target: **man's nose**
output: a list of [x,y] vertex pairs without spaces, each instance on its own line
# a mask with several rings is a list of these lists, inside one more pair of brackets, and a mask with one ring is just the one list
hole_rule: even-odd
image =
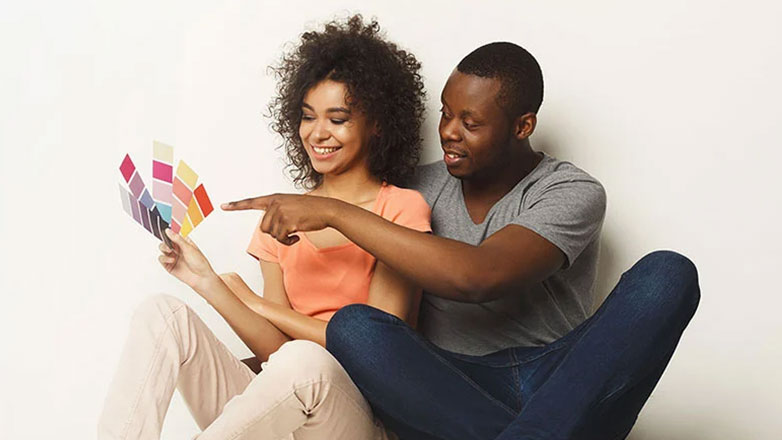
[[456,118],[452,118],[451,120],[441,120],[439,128],[439,132],[441,139],[449,141],[457,142],[461,140],[460,132],[458,128],[458,122]]

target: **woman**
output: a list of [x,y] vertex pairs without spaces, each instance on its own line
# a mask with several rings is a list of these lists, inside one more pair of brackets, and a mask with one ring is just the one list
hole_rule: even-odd
[[[163,295],[152,298],[139,308],[99,425],[99,439],[158,438],[174,388],[178,388],[201,430],[200,439],[355,438],[387,438],[384,429],[372,419],[370,408],[337,362],[324,350],[326,324],[335,311],[348,303],[367,303],[415,324],[421,291],[332,229],[288,238],[289,247],[256,229],[247,252],[259,259],[264,281],[264,298],[256,296],[236,274],[217,275],[194,243],[168,231],[176,249],[161,244],[160,262],[168,271],[199,294],[225,318],[237,334],[264,365],[257,375],[231,354],[187,306],[175,298]],[[274,70],[279,81],[278,94],[270,106],[274,129],[281,134],[296,183],[308,189],[311,196],[336,198],[372,211],[392,221],[418,230],[429,231],[429,207],[418,193],[395,186],[411,173],[418,159],[424,86],[418,73],[420,65],[413,56],[381,38],[376,21],[366,25],[358,15],[344,22],[329,22],[322,31],[303,33],[300,44]]]

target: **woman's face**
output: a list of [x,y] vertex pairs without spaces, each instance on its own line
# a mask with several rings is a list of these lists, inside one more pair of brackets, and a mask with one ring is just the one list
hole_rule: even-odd
[[353,169],[357,166],[368,167],[367,160],[369,151],[367,147],[371,134],[365,115],[355,108],[351,109],[346,101],[347,87],[342,83],[324,79],[308,90],[302,102],[302,115],[299,131],[300,137],[315,170],[322,175],[337,175]]

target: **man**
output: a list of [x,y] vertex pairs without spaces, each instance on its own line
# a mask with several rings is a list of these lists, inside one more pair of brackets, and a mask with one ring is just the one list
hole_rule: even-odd
[[275,195],[231,203],[226,209],[267,209],[261,228],[284,243],[296,242],[293,233],[332,227],[425,290],[418,333],[397,318],[363,304],[344,307],[332,318],[327,331],[327,348],[337,358],[386,425],[404,439],[620,439],[626,437],[642,407],[660,377],[700,300],[695,266],[686,258],[673,252],[656,252],[646,256],[628,271],[596,313],[590,317],[597,263],[599,235],[605,211],[605,192],[598,181],[573,165],[533,150],[530,144],[543,94],[543,78],[537,62],[526,50],[512,43],[491,43],[473,51],[459,63],[444,87],[439,131],[444,153],[443,161],[421,167],[414,185],[432,207],[433,235],[409,230],[386,221],[365,210],[336,201],[309,196]]

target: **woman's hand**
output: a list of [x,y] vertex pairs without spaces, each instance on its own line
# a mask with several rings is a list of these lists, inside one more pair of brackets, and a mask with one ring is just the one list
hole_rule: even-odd
[[214,271],[206,258],[193,241],[189,238],[185,238],[174,232],[167,228],[164,232],[171,240],[175,249],[170,249],[165,243],[161,243],[159,247],[162,253],[158,258],[161,264],[168,272],[203,296],[202,292],[208,284],[218,278],[217,274]]
[[307,195],[276,194],[227,203],[221,205],[222,209],[228,211],[253,209],[266,211],[260,227],[262,231],[269,234],[285,245],[291,245],[297,242],[299,237],[291,234],[298,232],[315,231],[324,229],[330,226],[331,221],[339,212],[340,204],[346,204],[336,199]]

